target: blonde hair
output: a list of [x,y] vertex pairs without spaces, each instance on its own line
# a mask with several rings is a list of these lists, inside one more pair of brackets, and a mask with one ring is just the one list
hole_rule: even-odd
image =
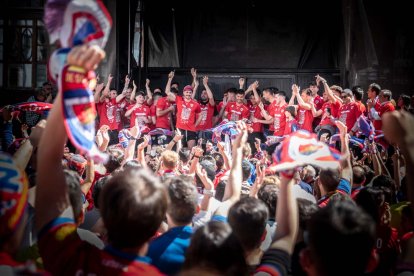
[[161,159],[162,163],[165,168],[173,170],[177,167],[179,159],[179,155],[175,152],[174,151],[166,150],[161,155]]

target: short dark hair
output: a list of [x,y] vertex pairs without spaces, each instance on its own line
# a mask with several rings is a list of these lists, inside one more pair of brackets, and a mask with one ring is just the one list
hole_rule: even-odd
[[306,199],[301,198],[297,198],[298,211],[299,215],[299,228],[302,230],[307,230],[307,226],[310,219],[312,215],[318,211],[319,207],[314,203]]
[[411,99],[410,96],[406,95],[407,94],[404,94],[400,95],[400,97],[401,101],[402,99],[403,104],[405,107],[409,107],[411,103]]
[[295,106],[289,105],[291,106],[287,106],[285,109],[285,111],[289,112],[293,117],[296,117],[296,112],[297,114]]
[[239,94],[244,95],[245,93],[246,92],[242,89],[237,89],[236,94],[237,95],[241,95]]
[[322,169],[320,172],[319,179],[326,192],[331,192],[336,190],[339,184],[340,180],[340,174],[338,170],[336,169]]
[[137,169],[142,168],[142,165],[136,160],[128,160],[127,163],[126,161],[122,167],[124,170],[127,169],[133,168]]
[[261,239],[265,230],[268,217],[268,210],[265,204],[261,201],[255,198],[251,197],[245,197],[236,202],[229,210],[228,218],[228,222],[232,228],[236,236],[240,241],[242,245],[246,252],[255,249],[259,247],[261,243]]
[[146,242],[155,234],[164,218],[166,213],[168,202],[168,196],[165,188],[158,179],[150,171],[143,169],[131,169],[115,173],[111,179],[107,182],[103,189],[99,205],[104,224],[107,230],[108,238],[109,243],[118,248],[127,248],[140,247]]
[[179,157],[181,161],[186,163],[187,162],[190,160],[190,156],[191,152],[188,148],[181,148],[179,152],[178,153]]
[[369,85],[368,89],[370,89],[375,92],[376,95],[378,96],[381,90],[381,89],[380,85],[376,83],[373,83]]
[[257,195],[258,199],[264,202],[268,209],[269,213],[269,219],[275,219],[279,189],[277,185],[273,185],[269,184],[267,185],[262,185],[259,190]]
[[263,92],[267,92],[271,94],[272,95],[273,95],[279,91],[279,89],[275,87],[268,87],[264,89],[263,88]]
[[317,81],[311,81],[310,83],[309,81],[309,86],[318,86],[316,82]]
[[124,153],[120,149],[115,147],[116,146],[111,146],[107,148],[108,159],[107,163],[103,164],[106,169],[107,173],[111,173],[115,171],[116,169],[120,168],[124,157]]
[[82,211],[83,203],[82,196],[82,192],[80,186],[80,178],[76,171],[68,170],[64,169],[65,181],[67,185],[70,203],[72,207],[76,223],[78,223],[79,218]]
[[[365,212],[349,201],[341,201],[339,202],[333,202],[326,207],[322,208],[311,217],[308,224],[308,231],[310,255],[316,267],[318,275],[362,275],[365,271],[367,267],[375,241],[375,223]],[[348,260],[352,265],[343,266],[343,259]]]
[[213,157],[216,161],[216,165],[218,170],[221,170],[223,168],[224,164],[224,159],[222,155],[220,153],[216,152],[212,154]]
[[224,194],[226,185],[228,184],[227,180],[220,180],[216,187],[215,199],[216,199],[221,202],[222,201],[223,201]]
[[385,197],[384,192],[380,188],[370,187],[366,187],[363,189],[361,189],[354,199],[357,205],[363,209],[377,224],[380,223],[380,213],[379,211],[381,207],[384,203],[385,201]]
[[352,92],[354,96],[354,97],[357,101],[361,101],[363,97],[364,92],[362,88],[359,86],[355,86],[352,88]]
[[282,97],[286,98],[286,96],[287,96],[285,91],[278,91],[276,94]]
[[229,88],[224,92],[227,93],[236,93],[238,89],[233,87]]
[[176,87],[171,87],[170,90],[171,93],[178,94],[179,93],[178,89],[174,88]]
[[392,93],[391,91],[387,89],[384,89],[380,91],[382,92],[384,97],[388,99],[386,100],[391,100],[392,98]]
[[102,177],[96,181],[93,187],[92,194],[92,198],[94,203],[94,207],[98,209],[100,208],[99,203],[100,202],[99,199],[101,193],[103,189],[103,188],[111,177],[111,175],[107,175]]
[[185,260],[183,267],[184,272],[188,271],[189,276],[191,269],[198,271],[204,269],[219,275],[247,275],[248,267],[246,263],[242,247],[240,243],[234,234],[230,226],[226,223],[214,221],[210,221],[205,225],[196,230],[192,237],[190,245],[187,250]]
[[301,94],[306,93],[306,95],[311,96],[312,95],[312,91],[308,88],[304,88],[306,89],[302,89]]
[[353,166],[353,183],[356,184],[360,184],[364,183],[366,179],[365,176],[365,171],[363,167],[356,165],[358,166]]
[[182,175],[177,177],[167,179],[166,183],[168,188],[169,198],[170,200],[167,212],[170,217],[174,223],[181,224],[187,224],[191,222],[193,217],[196,213],[198,196],[197,190],[192,182],[194,182],[190,176]]
[[171,87],[173,85],[175,85],[179,86],[179,82],[175,81],[171,83]]
[[333,85],[329,88],[332,90],[334,90],[340,93],[344,92],[343,91],[343,88],[337,85]]

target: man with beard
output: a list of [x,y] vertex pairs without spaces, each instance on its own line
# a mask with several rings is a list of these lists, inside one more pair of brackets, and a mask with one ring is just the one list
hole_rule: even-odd
[[[199,116],[201,117],[200,122],[200,123],[197,127],[197,131],[199,131],[199,138],[202,138],[211,139],[211,133],[208,133],[204,132],[204,131],[213,127],[213,119],[215,108],[215,103],[212,91],[211,90],[208,85],[208,76],[204,76],[203,79],[203,84],[205,88],[201,93],[199,101],[199,103],[201,111]],[[208,138],[206,134],[210,134]]]
[[224,118],[228,119],[230,121],[236,121],[249,118],[250,112],[248,108],[244,103],[245,94],[243,89],[238,89],[236,93],[236,102],[234,102],[228,103],[224,113]]
[[187,144],[187,147],[191,150],[195,145],[196,137],[197,139],[196,130],[197,126],[199,125],[202,118],[201,116],[196,117],[201,111],[199,103],[193,99],[192,100],[193,89],[191,85],[185,86],[183,90],[183,96],[179,96],[171,92],[167,84],[166,94],[171,100],[176,102],[177,109],[176,118],[176,127],[180,130],[184,137],[183,140],[183,145]]

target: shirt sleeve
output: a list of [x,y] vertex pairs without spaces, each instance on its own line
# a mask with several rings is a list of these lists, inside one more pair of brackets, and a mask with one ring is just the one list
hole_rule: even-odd
[[288,269],[290,265],[290,261],[291,257],[287,252],[279,249],[271,248],[265,252],[261,260],[260,264],[255,271],[254,275],[268,275],[277,276],[288,275]]
[[338,190],[340,190],[346,193],[346,194],[350,194],[351,192],[351,185],[349,181],[345,179],[341,178],[338,186]]
[[376,111],[374,107],[373,106],[370,110],[371,115],[373,119],[378,120],[380,120],[381,119],[378,112]]
[[74,259],[79,257],[79,252],[85,252],[87,248],[81,248],[87,245],[78,236],[75,223],[73,219],[73,214],[71,206],[65,210],[60,217],[56,218],[46,225],[38,234],[39,251],[44,263],[45,269],[54,275],[69,274],[75,274],[76,267],[67,267],[68,262],[73,264]]

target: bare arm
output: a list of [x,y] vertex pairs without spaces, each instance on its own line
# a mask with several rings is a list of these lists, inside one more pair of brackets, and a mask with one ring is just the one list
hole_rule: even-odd
[[171,111],[175,108],[172,106],[171,106],[168,108],[163,110],[157,107],[156,110],[156,116],[159,117],[163,116],[171,112],[173,112]]
[[224,144],[222,142],[218,142],[220,143],[217,143],[217,147],[219,151],[219,152],[222,156],[224,161],[224,166],[225,170],[230,170],[231,166],[231,162],[232,163],[227,153],[224,149]]
[[110,74],[109,73],[106,85],[104,89],[100,98],[100,102],[103,102],[105,98],[109,95],[111,83],[112,83],[113,76]]
[[129,99],[131,103],[134,102],[135,102],[135,98],[137,87],[134,81],[133,82],[133,89],[130,96],[130,99]]
[[292,190],[294,182],[292,177],[282,174],[281,177],[281,182],[279,194],[277,202],[276,220],[278,225],[276,232],[275,242],[272,243],[271,248],[276,249],[280,249],[286,252],[290,255],[292,254],[295,243],[298,230],[298,216],[297,203],[295,199],[292,194]]
[[299,93],[300,88],[295,84],[293,86],[292,84],[292,89],[293,93],[295,96],[297,100],[300,107],[306,109],[306,110],[310,110],[311,108],[311,104],[307,103],[304,102]]
[[133,106],[126,111],[124,116],[127,117],[129,117],[132,113],[137,107],[137,105],[135,105]]
[[171,93],[171,86],[172,80],[174,77],[174,71],[171,71],[168,76],[168,80],[166,85],[165,92],[167,96],[171,94],[175,101],[175,94],[173,93]]
[[337,121],[336,124],[340,132],[341,148],[341,154],[347,158],[342,162],[342,165],[341,178],[345,179],[352,183],[352,176],[353,174],[351,162],[351,156],[349,148],[349,137],[347,134],[347,126],[340,121]]
[[94,180],[94,162],[88,158],[87,163],[85,168],[86,176],[84,181],[81,186],[81,190],[84,195],[86,195],[90,189]]
[[100,102],[101,93],[103,89],[104,85],[105,84],[101,83],[97,85],[95,89],[94,97],[94,101],[97,103],[98,102]]
[[213,94],[208,84],[208,76],[204,76],[203,79],[203,84],[205,88],[209,99],[209,103],[211,106],[215,106],[215,102],[214,99]]

